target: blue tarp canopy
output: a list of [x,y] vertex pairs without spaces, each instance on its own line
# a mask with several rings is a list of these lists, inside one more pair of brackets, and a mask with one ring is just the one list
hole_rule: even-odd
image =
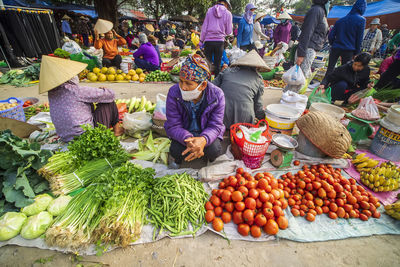
[[278,24],[281,22],[274,17],[268,15],[264,17],[260,23],[265,25],[267,24],[276,23],[274,24]]
[[[377,16],[389,14],[400,12],[400,0],[383,0],[383,1],[368,3],[367,4],[366,13],[365,11],[364,17],[375,16]],[[353,6],[333,6],[328,15],[328,18],[340,18],[346,16],[350,11],[352,7]]]
[[[265,16],[263,20],[262,19],[261,24],[265,24],[264,25],[273,23],[278,24],[281,22],[275,18],[271,16],[267,15],[268,16]],[[232,16],[233,18],[233,23],[239,23],[243,16],[234,15]]]

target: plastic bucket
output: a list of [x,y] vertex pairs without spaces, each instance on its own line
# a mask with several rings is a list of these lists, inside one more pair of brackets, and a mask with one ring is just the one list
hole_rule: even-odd
[[371,144],[370,149],[371,152],[380,157],[392,161],[396,161],[394,162],[400,161],[400,125],[395,124],[385,118],[380,122],[381,125],[374,138]]
[[284,104],[271,104],[266,107],[266,121],[268,122],[270,135],[272,135],[276,133],[280,133],[288,135],[291,135],[296,121],[301,115],[296,109]]

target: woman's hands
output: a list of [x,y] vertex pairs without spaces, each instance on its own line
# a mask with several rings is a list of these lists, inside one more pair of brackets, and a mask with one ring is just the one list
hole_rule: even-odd
[[200,158],[205,155],[204,154],[204,147],[206,146],[207,142],[205,138],[206,137],[192,137],[185,140],[183,141],[185,141],[187,145],[187,149],[186,150],[182,152],[182,156],[189,154],[185,159],[185,161],[191,161],[195,159]]

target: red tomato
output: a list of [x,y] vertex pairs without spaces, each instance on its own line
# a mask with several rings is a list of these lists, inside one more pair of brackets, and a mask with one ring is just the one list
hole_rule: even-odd
[[250,231],[250,226],[248,224],[240,223],[238,226],[238,232],[243,236],[248,236]]
[[256,225],[260,227],[264,226],[266,223],[267,222],[267,218],[261,213],[260,213],[256,215],[255,220],[254,220]]
[[256,202],[254,198],[248,197],[245,200],[245,205],[247,209],[249,209],[254,210],[256,207]]
[[243,200],[243,196],[242,192],[238,191],[235,191],[233,192],[231,197],[234,202],[239,202]]
[[242,212],[238,211],[234,211],[232,214],[233,219],[232,217],[234,223],[237,224],[243,223],[243,221]]
[[231,202],[229,202],[225,204],[225,207],[224,207],[227,212],[232,213],[234,209],[234,204]]
[[259,197],[259,192],[255,189],[253,188],[249,190],[249,197],[256,199]]
[[239,211],[243,211],[245,209],[245,205],[244,202],[237,202],[233,205],[235,206],[235,210]]

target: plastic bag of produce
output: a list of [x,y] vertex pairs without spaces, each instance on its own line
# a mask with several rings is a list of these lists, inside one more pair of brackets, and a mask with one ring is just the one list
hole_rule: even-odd
[[287,92],[283,92],[282,95],[280,102],[281,103],[296,109],[297,110],[302,114],[306,108],[308,99],[309,98],[305,95],[300,94],[290,91],[285,91]]
[[309,98],[308,102],[308,106],[311,106],[312,103],[326,103],[331,104],[331,89],[329,86],[325,91],[321,90],[318,90],[318,87],[316,87],[310,95]]
[[66,208],[68,204],[72,198],[71,196],[66,195],[64,196],[60,196],[57,198],[52,200],[47,209],[47,210],[50,214],[54,216],[58,216],[63,213]]
[[301,88],[302,84],[303,86],[305,82],[305,77],[301,69],[298,65],[295,65],[292,67],[287,71],[283,74],[282,79],[289,85],[297,85]]
[[49,212],[43,211],[33,216],[29,217],[25,224],[23,226],[20,233],[21,236],[26,239],[34,239],[40,237],[48,228],[51,224],[53,220],[52,216]]
[[358,102],[363,98],[374,95],[376,92],[377,91],[373,88],[369,88],[362,90],[355,93],[351,95],[349,99],[348,98],[348,103],[351,104]]
[[82,50],[81,48],[75,41],[67,39],[69,40],[63,44],[62,49],[70,53],[71,54],[76,54],[82,52]]
[[156,99],[156,106],[153,114],[153,118],[155,119],[162,120],[166,120],[166,96],[162,94],[157,94]]
[[35,202],[23,208],[21,211],[28,216],[31,216],[39,213],[46,210],[50,203],[53,199],[50,195],[46,194],[40,194],[42,195],[37,195],[35,198]]
[[27,216],[23,213],[12,212],[8,212],[1,217],[0,218],[0,241],[5,241],[10,239],[18,235],[27,219]]
[[127,113],[126,113],[123,119],[123,127],[128,135],[132,135],[137,132],[140,131],[144,131],[149,130],[152,125],[152,116],[150,113],[144,112],[136,112],[131,114]]
[[377,107],[372,96],[371,96],[361,99],[360,103],[356,109],[352,111],[352,115],[365,120],[371,121],[380,119],[380,115]]

